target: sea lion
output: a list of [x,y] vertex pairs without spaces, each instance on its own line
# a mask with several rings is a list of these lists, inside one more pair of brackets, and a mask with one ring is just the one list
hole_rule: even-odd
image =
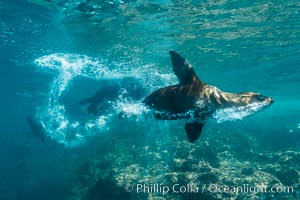
[[257,104],[258,106],[249,113],[252,114],[270,105],[275,101],[271,98],[254,92],[245,92],[236,94],[222,91],[216,87],[205,83],[198,78],[191,64],[184,58],[174,51],[170,51],[171,60],[172,60],[173,71],[179,80],[179,84],[165,87],[157,90],[152,93],[143,100],[143,103],[154,110],[155,118],[165,120],[187,119],[188,120],[185,125],[185,131],[190,142],[195,142],[199,137],[203,128],[206,119],[212,115],[217,110],[235,107],[249,109],[249,105]]
[[41,141],[44,143],[47,141],[47,135],[43,124],[42,123],[37,121],[30,116],[29,115],[26,119],[27,122],[31,130],[31,132],[29,132],[29,134],[36,137]]
[[102,114],[112,109],[113,106],[113,102],[117,100],[120,97],[132,100],[138,100],[142,99],[145,95],[145,90],[136,79],[132,78],[125,78],[120,81],[116,82],[117,81],[106,81],[102,82],[102,87],[98,90],[95,93],[92,97],[86,98],[78,102],[79,105],[84,105],[88,104],[87,111],[90,114],[97,115]]
[[106,85],[96,91],[96,93],[91,97],[82,100],[77,104],[82,105],[89,104],[87,108],[87,112],[90,114],[96,115],[99,114],[99,113],[107,110],[110,109],[111,105],[109,102],[117,98],[120,90],[121,89],[119,85]]

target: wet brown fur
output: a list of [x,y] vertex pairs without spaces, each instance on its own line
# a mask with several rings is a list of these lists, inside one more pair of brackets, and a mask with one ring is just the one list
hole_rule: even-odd
[[[196,75],[191,65],[190,65],[186,59],[183,63],[184,67],[180,66],[181,65],[175,66],[174,61],[173,63],[174,71],[180,81],[180,84],[165,87],[158,90],[150,94],[143,102],[158,111],[166,111],[172,114],[184,113],[190,110],[197,109],[197,101],[201,101],[214,110],[220,108],[225,108],[235,106],[245,106],[251,103],[258,102],[259,96],[264,97],[263,101],[269,104],[273,102],[271,98],[263,96],[257,93],[249,92],[242,93],[236,94],[222,91],[216,87],[206,84],[199,79]],[[206,110],[206,106],[202,108]]]
[[202,131],[206,119],[216,110],[220,108],[246,106],[252,103],[263,103],[263,107],[274,102],[270,97],[266,97],[257,93],[249,92],[236,94],[222,91],[216,87],[206,84],[199,79],[193,69],[191,64],[185,59],[174,51],[170,51],[173,69],[175,74],[179,80],[179,84],[162,88],[152,93],[144,99],[143,103],[144,103],[155,110],[154,114],[156,118],[173,120],[180,119],[188,119],[193,122],[186,122],[185,129],[188,138],[190,142],[195,142],[199,137]]

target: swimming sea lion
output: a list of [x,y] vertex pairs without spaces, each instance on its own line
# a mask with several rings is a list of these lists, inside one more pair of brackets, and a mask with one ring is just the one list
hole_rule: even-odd
[[89,104],[88,108],[87,106],[87,111],[89,114],[93,114],[96,115],[100,113],[98,112],[105,111],[111,107],[110,103],[107,102],[114,100],[118,97],[120,89],[121,89],[119,85],[106,85],[96,91],[96,93],[91,97],[82,100],[77,104],[82,105]]
[[143,100],[143,103],[155,110],[154,111],[155,118],[165,120],[185,119],[189,120],[185,125],[185,129],[190,142],[195,142],[200,135],[206,119],[212,115],[217,110],[235,107],[247,109],[252,109],[246,106],[255,104],[259,105],[249,113],[252,114],[270,105],[274,102],[272,98],[264,96],[260,94],[252,92],[245,92],[236,94],[222,91],[216,87],[205,83],[198,78],[191,64],[184,58],[174,51],[170,51],[171,58],[174,72],[179,80],[179,84],[165,87],[157,90],[152,93]]
[[42,141],[44,143],[45,143],[47,139],[47,135],[44,127],[42,123],[37,121],[30,116],[29,115],[26,119],[27,122],[31,130],[31,132],[29,134],[36,137]]
[[98,115],[108,111],[112,108],[113,104],[112,102],[116,101],[119,97],[121,94],[122,98],[125,98],[135,100],[143,98],[145,94],[145,90],[138,82],[138,81],[133,78],[125,78],[119,82],[104,81],[102,87],[98,90],[96,92],[92,97],[86,98],[78,102],[79,105],[83,105],[88,104],[87,111],[89,114]]

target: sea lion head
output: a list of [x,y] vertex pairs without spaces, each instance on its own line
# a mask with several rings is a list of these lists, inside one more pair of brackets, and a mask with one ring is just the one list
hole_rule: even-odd
[[237,120],[239,120],[263,110],[270,106],[274,101],[271,97],[268,97],[263,95],[259,93],[249,92],[237,93],[239,94],[228,93],[224,92],[226,97],[226,103],[222,102],[224,106],[216,110],[213,114],[213,118],[214,118],[219,122]]
[[237,102],[242,105],[246,105],[256,103],[267,105],[271,105],[274,101],[271,97],[268,97],[263,95],[259,93],[249,92],[243,92],[238,94],[237,93],[237,98],[235,98],[236,102]]

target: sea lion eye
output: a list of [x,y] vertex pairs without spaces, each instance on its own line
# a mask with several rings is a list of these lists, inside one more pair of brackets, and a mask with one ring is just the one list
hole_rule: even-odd
[[263,101],[267,99],[268,98],[262,95],[259,95],[256,97],[258,101]]

